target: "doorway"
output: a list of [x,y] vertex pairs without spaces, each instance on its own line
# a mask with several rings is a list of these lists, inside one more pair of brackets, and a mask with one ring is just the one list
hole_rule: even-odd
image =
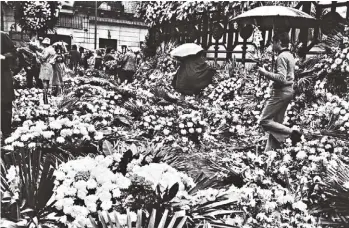
[[115,39],[107,39],[99,38],[99,48],[109,48],[107,47],[117,50],[117,40]]

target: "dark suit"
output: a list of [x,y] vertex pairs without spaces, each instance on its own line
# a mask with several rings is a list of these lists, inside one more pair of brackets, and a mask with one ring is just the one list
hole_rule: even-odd
[[6,58],[3,60],[1,60],[1,130],[4,138],[9,136],[11,133],[12,109],[12,102],[14,99],[14,95],[13,78],[11,70],[11,67],[14,63],[16,50],[14,45],[9,36],[5,33],[1,31],[1,55],[4,55]]

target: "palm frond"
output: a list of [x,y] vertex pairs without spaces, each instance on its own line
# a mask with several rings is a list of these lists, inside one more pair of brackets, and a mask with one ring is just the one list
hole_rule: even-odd
[[323,223],[331,223],[331,226],[334,225],[341,227],[349,227],[349,167],[341,161],[337,160],[338,167],[330,167],[327,171],[326,175],[323,180],[322,188],[326,197],[326,200],[315,207],[313,209],[314,212],[318,212],[326,214],[329,216],[329,219],[323,219]]

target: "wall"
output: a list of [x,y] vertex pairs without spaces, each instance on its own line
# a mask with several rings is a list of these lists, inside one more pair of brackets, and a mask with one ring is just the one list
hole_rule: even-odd
[[[108,34],[108,29],[110,32],[111,39],[117,39],[118,46],[121,50],[121,45],[126,45],[129,47],[139,47],[141,42],[145,41],[145,37],[148,31],[147,27],[143,23],[123,20],[110,19],[104,18],[99,18],[97,24],[97,49],[99,46],[99,38],[109,39]],[[94,18],[90,16],[90,20],[85,17],[83,20],[83,29],[77,29],[60,27],[56,27],[57,34],[71,36],[72,38],[72,44],[78,44],[90,50],[94,50],[94,35],[95,27]],[[14,17],[14,13],[12,9],[4,9],[4,32],[10,32],[10,26],[15,23]],[[20,31],[20,29],[17,25],[17,31]]]
[[[116,39],[118,44],[118,48],[121,49],[121,45],[126,45],[129,47],[139,47],[141,42],[143,42],[148,31],[147,27],[140,25],[133,25],[130,21],[128,25],[123,20],[112,20],[113,22],[98,21],[97,26],[97,49],[99,46],[99,38],[110,39]],[[88,49],[93,50],[94,48],[95,24],[93,19],[88,22],[87,23],[87,19],[84,19],[84,29],[77,29],[56,27],[57,34],[64,35],[72,36],[72,44],[78,44]],[[110,34],[110,37],[108,37],[108,30]],[[87,31],[83,30],[87,28]]]

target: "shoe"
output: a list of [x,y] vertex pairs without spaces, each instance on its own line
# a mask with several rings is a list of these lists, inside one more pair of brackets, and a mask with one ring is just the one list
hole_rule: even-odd
[[290,136],[290,138],[292,142],[292,146],[297,146],[295,145],[299,142],[301,142],[302,133],[298,130],[293,130]]

